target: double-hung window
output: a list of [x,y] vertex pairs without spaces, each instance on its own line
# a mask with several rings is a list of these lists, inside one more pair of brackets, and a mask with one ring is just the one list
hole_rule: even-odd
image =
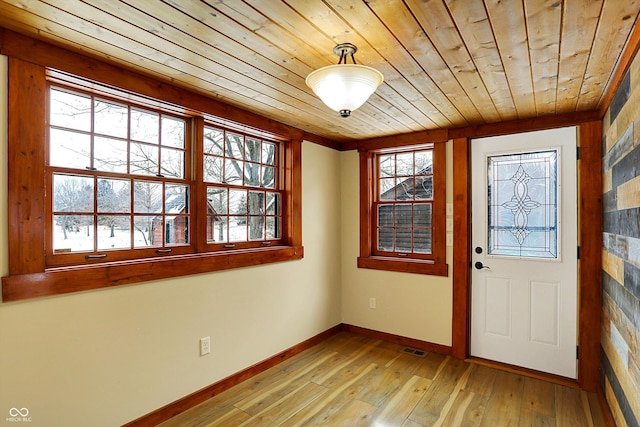
[[281,212],[280,169],[279,145],[275,142],[233,131],[205,125],[203,142],[204,152],[203,165],[207,211],[207,243],[213,247],[234,248],[269,246],[280,241],[282,236],[281,226],[282,220]]
[[439,143],[400,148],[361,151],[361,252],[358,262],[359,267],[440,275],[448,274],[445,259],[445,210],[445,144]]
[[48,205],[52,212],[48,216],[47,265],[66,265],[99,260],[110,261],[146,257],[156,254],[183,253],[191,251],[191,185],[187,172],[190,168],[190,151],[186,142],[189,129],[187,118],[174,116],[110,99],[51,85],[49,92],[48,161],[46,177],[48,185]]
[[98,72],[99,81],[91,79],[92,70],[85,70],[89,76],[78,76],[14,58],[10,59],[9,90],[12,99],[21,101],[12,105],[9,117],[9,242],[9,275],[2,278],[2,298],[8,301],[298,259],[304,256],[301,233],[301,131],[231,107],[224,110],[225,118],[216,115],[219,104],[209,98],[133,75],[124,82],[108,73]]

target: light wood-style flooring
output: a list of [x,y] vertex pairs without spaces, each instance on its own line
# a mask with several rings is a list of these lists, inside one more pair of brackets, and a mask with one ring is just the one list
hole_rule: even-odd
[[342,331],[321,343],[171,419],[163,423],[162,427],[185,426],[377,426],[403,426],[408,427],[431,426],[546,426],[595,427],[604,426],[605,422],[595,394],[507,372],[433,353],[427,353],[422,357],[404,352],[404,347]]

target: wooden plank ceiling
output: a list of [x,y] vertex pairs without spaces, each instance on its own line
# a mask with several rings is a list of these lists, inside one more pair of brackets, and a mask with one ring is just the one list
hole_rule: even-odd
[[[0,0],[0,26],[130,68],[335,141],[344,141],[598,109],[610,79],[639,15],[640,0],[177,0]],[[356,61],[374,67],[384,74],[385,82],[364,106],[345,119],[326,107],[305,84],[305,78],[312,70],[338,62],[332,48],[343,41],[357,45]]]

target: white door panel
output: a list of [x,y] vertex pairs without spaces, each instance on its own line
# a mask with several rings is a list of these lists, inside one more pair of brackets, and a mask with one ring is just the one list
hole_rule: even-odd
[[577,276],[576,132],[574,127],[472,140],[472,258],[471,355],[576,379]]

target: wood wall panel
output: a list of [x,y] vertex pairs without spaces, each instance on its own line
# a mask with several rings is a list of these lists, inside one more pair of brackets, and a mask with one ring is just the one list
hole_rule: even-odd
[[603,217],[602,264],[601,276],[602,280],[601,376],[600,383],[617,425],[639,425],[640,420],[640,201],[637,191],[640,160],[640,102],[640,58],[634,48],[632,62],[618,87],[617,92],[610,97],[612,101],[603,121],[603,183],[602,192],[606,203]]

